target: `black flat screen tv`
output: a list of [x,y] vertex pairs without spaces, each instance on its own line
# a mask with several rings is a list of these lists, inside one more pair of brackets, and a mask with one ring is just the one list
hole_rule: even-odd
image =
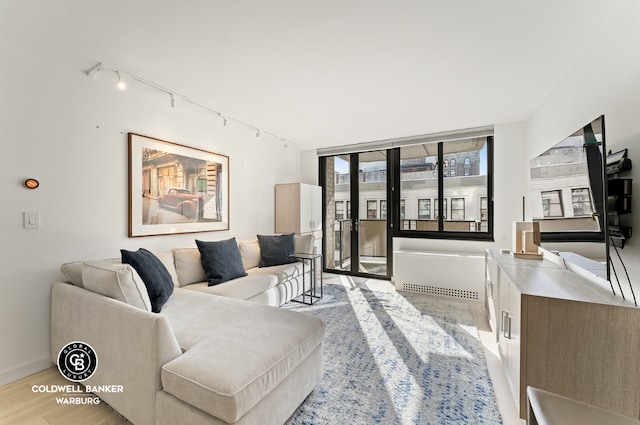
[[[541,242],[589,242],[601,245],[601,255],[597,256],[608,263],[609,253],[607,241],[607,192],[605,131],[604,116],[599,116],[530,161],[530,197],[531,219],[540,223]],[[608,266],[605,273],[609,281]]]

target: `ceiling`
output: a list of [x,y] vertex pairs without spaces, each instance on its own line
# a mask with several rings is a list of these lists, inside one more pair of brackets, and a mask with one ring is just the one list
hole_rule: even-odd
[[53,60],[85,71],[100,60],[107,67],[122,69],[246,123],[290,141],[292,147],[303,150],[527,120],[592,42],[612,12],[625,0],[395,0],[252,1],[246,0],[0,0],[0,39],[46,54]]

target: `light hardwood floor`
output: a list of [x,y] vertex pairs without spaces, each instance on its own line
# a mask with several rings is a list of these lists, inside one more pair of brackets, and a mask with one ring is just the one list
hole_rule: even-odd
[[[62,377],[55,366],[44,371],[0,387],[0,425],[123,425],[127,424],[117,414],[102,405],[57,405],[54,394],[40,393],[33,393],[32,385],[68,385],[69,381]],[[493,384],[504,425],[525,425],[525,421],[519,419],[515,406],[510,394],[498,355],[496,346],[492,339],[482,302],[468,302],[471,304],[475,322],[484,346],[490,376]],[[387,281],[344,277],[344,283],[379,291],[394,291],[393,286]]]
[[32,391],[33,386],[69,385],[70,383],[60,373],[55,366],[46,370],[0,387],[0,425],[122,425],[127,424],[117,414],[102,405],[69,405],[57,404],[55,394],[43,392],[36,392]]

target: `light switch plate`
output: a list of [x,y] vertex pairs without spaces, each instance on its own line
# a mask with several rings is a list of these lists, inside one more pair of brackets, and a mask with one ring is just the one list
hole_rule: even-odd
[[24,228],[39,228],[40,224],[40,219],[39,212],[25,212],[23,213],[24,221]]

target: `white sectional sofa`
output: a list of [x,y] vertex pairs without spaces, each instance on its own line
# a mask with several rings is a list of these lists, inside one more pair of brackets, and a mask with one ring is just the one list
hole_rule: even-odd
[[[303,401],[322,377],[322,344],[325,328],[324,322],[316,317],[276,307],[299,295],[303,291],[301,263],[258,268],[260,253],[257,241],[241,241],[239,245],[247,275],[215,286],[207,286],[197,248],[176,249],[156,254],[170,273],[174,282],[174,291],[159,313],[151,313],[133,269],[114,260],[67,263],[61,267],[69,282],[54,282],[52,289],[52,358],[55,363],[62,347],[73,341],[82,341],[92,346],[98,357],[98,369],[84,384],[94,387],[121,385],[124,392],[108,392],[95,394],[136,425],[167,424],[282,424]],[[314,241],[296,236],[296,252],[311,252]]]

